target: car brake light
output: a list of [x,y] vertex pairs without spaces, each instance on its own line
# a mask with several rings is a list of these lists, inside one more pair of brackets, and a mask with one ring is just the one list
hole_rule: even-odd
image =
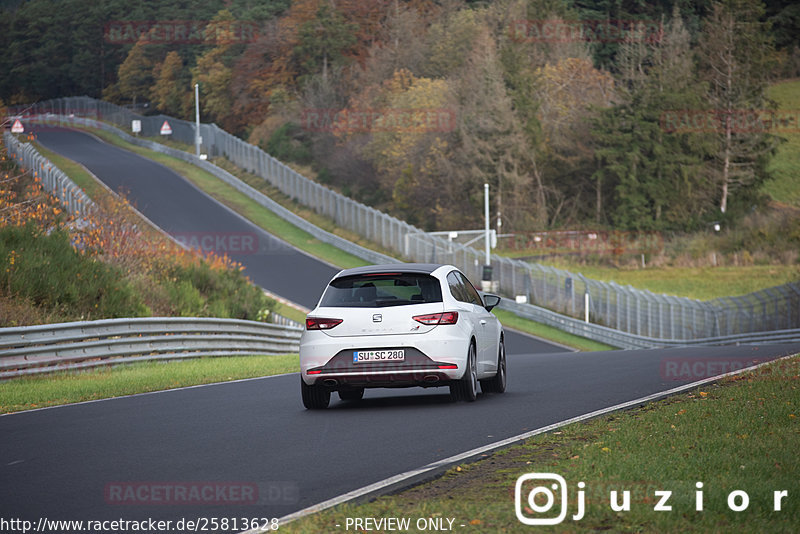
[[416,321],[426,325],[437,325],[456,324],[458,317],[458,312],[441,312],[443,313],[438,313],[414,316],[413,319]]
[[310,317],[306,317],[306,330],[325,330],[333,328],[343,322],[343,319],[324,318]]

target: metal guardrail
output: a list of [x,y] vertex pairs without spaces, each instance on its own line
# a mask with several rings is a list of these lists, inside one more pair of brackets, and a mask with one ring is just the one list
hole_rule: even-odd
[[148,318],[114,319],[7,328],[0,329],[0,380],[29,375],[139,361],[176,359],[200,357],[263,354],[281,354],[297,352],[302,328],[234,319],[154,317]]
[[29,143],[22,143],[8,131],[4,131],[3,138],[9,157],[21,167],[30,170],[36,178],[40,179],[43,187],[54,196],[59,199],[66,210],[80,218],[86,218],[98,209],[90,197],[62,171],[43,156]]
[[[552,320],[564,316],[583,317],[586,312],[584,295],[588,295],[590,321],[636,336],[682,342],[735,335],[740,333],[776,331],[800,327],[800,283],[787,284],[745,295],[705,301],[662,295],[609,282],[588,279],[581,274],[495,255],[491,261],[500,294],[511,297],[523,295],[536,306],[556,312]],[[474,280],[480,280],[484,259],[481,251],[429,235],[402,221],[350,199],[304,177],[256,147],[210,124],[202,124],[200,130],[205,151],[213,156],[224,156],[240,168],[260,176],[289,196],[331,218],[337,225],[361,235],[411,261],[453,263]],[[70,97],[41,103],[31,107],[29,112],[49,115],[55,121],[81,121],[123,135],[126,139],[202,166],[210,165],[215,174],[270,209],[271,201],[234,177],[207,162],[202,162],[190,154],[137,138],[104,123],[92,120],[98,117],[127,129],[132,117],[142,120],[143,135],[156,135],[162,120],[169,120],[176,139],[193,144],[195,130],[192,123],[164,116],[143,117],[118,106],[86,97]],[[313,229],[314,235],[374,263],[397,261],[356,246],[319,229]],[[291,222],[302,227],[310,223],[295,217]]]

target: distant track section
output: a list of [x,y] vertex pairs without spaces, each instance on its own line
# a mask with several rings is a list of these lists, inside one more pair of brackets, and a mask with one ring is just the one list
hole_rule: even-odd
[[326,283],[339,270],[310,256],[260,228],[196,188],[184,178],[167,167],[146,158],[103,142],[91,135],[79,131],[37,125],[36,130],[38,141],[47,148],[83,165],[114,191],[123,193],[130,202],[149,219],[176,239],[221,253],[225,252],[233,259],[246,267],[245,273],[256,283],[269,291],[309,308],[314,307]]

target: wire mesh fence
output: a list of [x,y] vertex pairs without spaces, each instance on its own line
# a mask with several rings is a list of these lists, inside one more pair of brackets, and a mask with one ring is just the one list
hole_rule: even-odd
[[[512,298],[524,297],[529,303],[577,318],[589,318],[590,322],[636,335],[668,340],[687,340],[800,327],[800,282],[782,285],[745,295],[704,301],[658,294],[614,283],[589,279],[578,273],[514,259],[492,255],[491,265],[499,293]],[[301,175],[260,149],[211,124],[200,124],[201,150],[210,157],[225,157],[238,167],[262,178],[290,197],[335,221],[336,225],[364,237],[408,261],[450,263],[461,269],[474,281],[482,279],[484,255],[474,248],[450,242],[442,237],[428,234],[405,222],[342,195]],[[120,106],[86,97],[69,97],[42,102],[14,112],[19,116],[35,115],[44,120],[70,116],[91,118],[113,124],[125,131],[130,131],[132,119],[141,121],[141,136],[158,137],[164,121],[168,122],[172,130],[171,138],[194,146],[195,124],[163,115],[143,116]]]

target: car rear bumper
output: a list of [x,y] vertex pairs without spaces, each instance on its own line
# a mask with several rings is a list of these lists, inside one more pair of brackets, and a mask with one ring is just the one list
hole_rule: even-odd
[[[364,337],[358,338],[332,338],[316,332],[301,339],[300,360],[302,377],[307,385],[323,384],[332,387],[378,387],[437,386],[462,377],[465,369],[469,343],[461,338],[427,340],[422,336],[410,342],[407,336],[402,337],[406,344],[398,345],[399,339],[393,340],[384,336],[377,338]],[[365,350],[381,350],[386,349],[404,349],[406,358],[401,362],[353,362],[353,352]]]

